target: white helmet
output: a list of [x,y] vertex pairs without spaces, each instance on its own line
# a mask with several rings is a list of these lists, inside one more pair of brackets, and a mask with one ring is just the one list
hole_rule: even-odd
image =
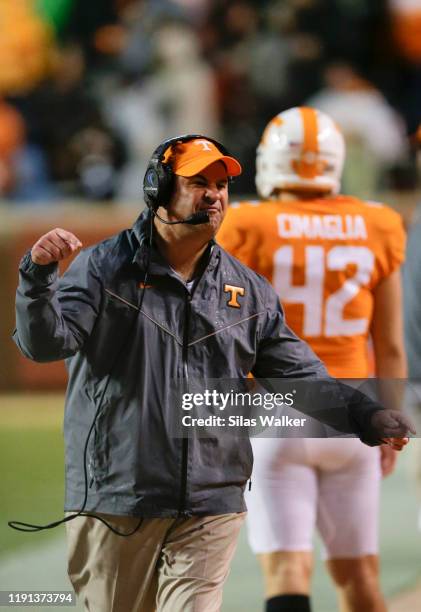
[[345,154],[345,146],[342,134],[332,119],[321,111],[307,107],[294,107],[279,114],[270,121],[263,133],[262,138],[257,150],[256,169],[256,184],[259,195],[264,198],[270,197],[275,189],[300,190],[304,189],[337,193],[340,188],[340,182]]

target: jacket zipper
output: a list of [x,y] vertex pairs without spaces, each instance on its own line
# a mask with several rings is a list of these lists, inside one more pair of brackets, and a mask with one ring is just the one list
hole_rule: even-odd
[[[190,512],[186,511],[187,480],[188,464],[189,439],[186,437],[182,439],[181,479],[179,514],[183,516],[190,516]],[[184,321],[183,338],[182,355],[183,371],[185,382],[188,383],[188,351],[189,327],[191,304],[191,294],[186,290],[185,318]]]

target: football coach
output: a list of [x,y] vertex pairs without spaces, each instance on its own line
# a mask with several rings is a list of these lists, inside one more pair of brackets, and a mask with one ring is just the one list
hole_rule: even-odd
[[[59,227],[42,236],[21,260],[16,306],[17,324],[14,339],[25,357],[41,362],[65,359],[69,374],[64,425],[66,452],[66,516],[69,577],[86,610],[98,612],[217,612],[221,606],[223,588],[246,510],[242,494],[253,468],[249,439],[223,436],[212,438],[176,438],[170,429],[174,408],[169,390],[171,380],[245,378],[250,371],[256,378],[328,378],[325,368],[309,347],[287,328],[277,296],[266,281],[223,250],[213,239],[227,211],[229,178],[241,174],[241,165],[218,142],[200,135],[185,135],[166,141],[154,151],[144,178],[145,209],[132,228],[80,252],[62,278],[58,276],[58,263],[83,247],[78,237]],[[369,401],[355,413],[355,432],[364,439],[364,423],[372,425],[383,409]],[[405,436],[407,427],[397,415],[388,418],[389,435]]]

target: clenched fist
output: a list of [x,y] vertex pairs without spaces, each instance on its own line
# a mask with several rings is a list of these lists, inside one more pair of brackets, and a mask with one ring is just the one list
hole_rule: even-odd
[[55,228],[44,235],[35,243],[31,250],[31,257],[33,262],[39,265],[45,265],[63,260],[67,258],[82,248],[82,242],[73,234],[60,228]]

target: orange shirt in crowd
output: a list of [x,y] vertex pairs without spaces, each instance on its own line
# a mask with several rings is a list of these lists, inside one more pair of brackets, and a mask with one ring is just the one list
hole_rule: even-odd
[[3,0],[0,4],[0,55],[1,59],[0,66],[0,94],[20,94],[29,91],[50,73],[55,58],[53,33],[49,25],[38,16],[34,2],[30,0]]
[[411,62],[418,63],[421,61],[421,5],[419,0],[389,0],[390,8],[392,29],[396,43],[402,55]]

